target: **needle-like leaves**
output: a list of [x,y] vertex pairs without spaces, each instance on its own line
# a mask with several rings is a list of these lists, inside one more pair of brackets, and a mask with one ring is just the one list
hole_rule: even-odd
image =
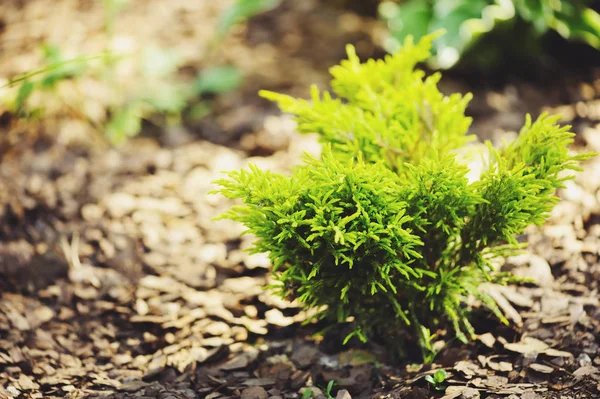
[[276,289],[284,297],[300,300],[306,308],[320,308],[320,316],[338,322],[353,319],[357,329],[351,334],[363,339],[374,333],[397,336],[404,331],[412,331],[427,356],[438,328],[450,325],[460,340],[467,340],[475,334],[468,319],[466,302],[470,295],[477,298],[505,323],[504,317],[493,299],[478,289],[483,282],[509,282],[511,277],[491,267],[493,259],[519,247],[514,237],[531,224],[542,224],[557,201],[554,192],[568,176],[564,170],[578,170],[577,164],[592,154],[570,156],[567,147],[574,140],[566,127],[557,127],[558,118],[544,115],[533,123],[529,117],[517,140],[502,150],[489,149],[489,167],[476,182],[468,182],[469,169],[455,153],[473,137],[465,135],[471,120],[463,114],[471,95],[442,95],[437,88],[438,74],[428,78],[414,66],[427,59],[434,36],[427,36],[416,45],[409,38],[400,52],[382,60],[360,63],[352,47],[347,48],[349,59],[332,68],[332,86],[337,98],[313,88],[312,100],[308,101],[268,92],[261,95],[278,102],[282,109],[295,115],[300,132],[319,134],[325,148],[320,159],[309,158],[288,177],[255,168],[228,173],[230,178],[218,181],[221,194],[244,201],[222,216],[241,222],[258,238],[252,251],[269,253],[277,283]]

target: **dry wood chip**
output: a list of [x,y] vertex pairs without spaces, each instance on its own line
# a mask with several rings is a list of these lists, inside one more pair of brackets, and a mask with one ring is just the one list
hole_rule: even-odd
[[496,339],[490,332],[480,335],[477,336],[477,340],[478,340],[483,343],[483,344],[489,348],[493,348],[494,345],[496,341]]
[[26,391],[32,390],[39,389],[39,384],[35,382],[28,376],[24,374],[20,374],[20,375],[17,382],[21,389],[24,390],[28,390]]
[[13,395],[9,394],[4,388],[1,384],[0,386],[0,399],[12,399],[13,397]]
[[573,376],[577,379],[581,379],[585,377],[591,377],[597,381],[600,381],[600,368],[595,367],[590,365],[586,365],[579,368],[574,372],[573,371]]
[[276,379],[274,378],[265,377],[263,378],[257,378],[249,379],[243,382],[243,385],[249,386],[253,386],[270,387],[275,385]]
[[568,296],[564,294],[554,291],[548,292],[541,298],[541,313],[548,317],[567,314],[569,311],[569,303],[573,297]]
[[9,395],[9,399],[11,399],[14,397],[18,397],[22,394],[21,393],[16,387],[12,386],[7,386],[6,391],[10,396]]
[[212,321],[206,325],[201,328],[200,331],[208,335],[228,337],[231,336],[231,330],[230,326],[226,323],[219,321]]
[[13,361],[11,362],[16,364],[21,362],[25,360],[25,358],[21,349],[22,348],[20,348],[16,346],[11,346],[13,347],[9,347],[8,353],[9,359]]
[[569,315],[558,315],[560,316],[545,317],[541,319],[541,323],[544,324],[567,324],[571,322],[571,316]]
[[479,367],[473,362],[467,360],[463,360],[456,363],[453,369],[458,372],[462,373],[466,379],[470,379],[476,376],[484,376],[488,373],[486,370]]
[[554,370],[555,369],[551,367],[537,363],[533,363],[528,366],[528,367],[537,372],[545,374],[549,374],[553,372]]
[[217,337],[209,337],[207,338],[203,338],[200,342],[202,346],[216,348],[214,347],[219,347],[232,344],[235,341],[231,338]]
[[171,318],[167,316],[149,315],[134,315],[130,317],[130,322],[135,323],[145,323],[162,324],[169,320]]
[[530,253],[522,255],[509,258],[509,262],[517,266],[512,272],[515,276],[525,278],[532,278],[537,285],[541,287],[551,287],[554,281],[550,266],[547,260],[540,256]]
[[126,193],[121,192],[117,193],[113,193],[109,195],[104,198],[104,206],[108,211],[111,216],[116,219],[122,218],[124,216],[131,213],[135,209],[137,208],[137,201],[135,197]]
[[554,349],[550,348],[542,352],[546,355],[552,357],[557,357],[570,358],[574,355],[568,352]]
[[497,376],[493,375],[495,376],[490,376],[483,382],[487,387],[492,388],[497,388],[505,386],[508,382],[509,381],[507,377],[499,376]]
[[141,298],[137,297],[135,304],[135,309],[138,314],[138,315],[143,316],[147,315],[149,312],[149,307],[146,301],[145,301]]
[[180,318],[176,320],[163,323],[162,327],[166,329],[175,327],[173,328],[181,329],[191,324],[195,321],[206,317],[206,312],[201,308],[191,309],[187,314]]
[[93,383],[96,384],[111,387],[117,389],[121,386],[121,382],[118,381],[110,378],[107,376],[103,376],[96,374],[96,375],[92,380]]
[[133,359],[131,355],[132,354],[126,353],[124,354],[117,354],[113,356],[112,360],[114,364],[120,366],[125,365],[131,363]]
[[39,306],[34,310],[27,313],[26,317],[32,329],[34,329],[46,322],[51,320],[54,316],[54,312],[50,308],[46,306]]
[[246,389],[242,391],[240,399],[267,399],[269,396],[263,387],[251,387]]
[[520,342],[516,343],[508,343],[503,346],[507,349],[511,351],[523,354],[530,353],[542,353],[549,349],[549,345],[535,338],[531,337],[524,337]]
[[0,303],[0,310],[4,313],[11,323],[13,327],[21,331],[28,331],[31,327],[27,319],[19,312],[9,303],[5,302],[6,303]]
[[522,383],[518,384],[508,384],[505,388],[495,391],[496,394],[505,395],[518,394],[522,394],[526,390],[530,390],[534,389],[538,391],[544,390],[545,388],[534,384],[528,383]]
[[220,291],[224,292],[240,294],[244,294],[245,297],[249,297],[256,296],[260,294],[264,291],[263,287],[266,281],[264,278],[255,278],[245,276],[247,277],[231,278],[224,281],[219,288]]
[[[99,295],[99,291],[95,288],[92,286],[84,287],[76,286],[74,289],[74,294],[79,298],[85,300],[91,300],[96,299]],[[85,313],[89,313],[89,310],[86,310]],[[80,309],[80,313],[81,311],[81,307]]]
[[512,320],[517,326],[522,326],[523,322],[522,318],[518,311],[514,308],[502,293],[500,288],[496,285],[486,284],[482,286],[482,290],[483,289],[492,297],[508,319]]
[[82,367],[82,363],[80,359],[74,356],[67,354],[61,354],[60,353],[59,358],[60,363],[68,368],[72,368],[76,369]]
[[499,362],[489,361],[488,363],[488,367],[494,371],[509,372],[513,370],[513,366],[512,363],[504,361]]
[[53,386],[61,384],[68,384],[71,382],[70,381],[62,372],[61,375],[55,375],[45,376],[39,379],[38,381],[40,384]]
[[282,327],[288,326],[294,323],[294,319],[291,317],[287,317],[278,309],[273,308],[265,312],[265,318],[268,323],[271,324]]
[[456,398],[465,399],[475,399],[480,397],[480,394],[478,390],[474,388],[463,386],[451,386],[446,389],[445,394],[441,399],[458,399]]
[[121,391],[134,392],[139,391],[151,384],[149,384],[141,380],[135,380],[131,381],[125,382],[120,386],[119,390]]
[[524,392],[520,399],[542,399],[542,397],[538,394],[537,393],[532,391],[527,391],[529,392]]
[[[2,352],[0,352],[0,364],[6,364],[13,363],[13,361],[9,355]],[[16,363],[15,361],[14,363]]]
[[226,362],[222,365],[220,367],[221,370],[225,370],[229,371],[231,370],[242,369],[246,367],[257,359],[259,351],[251,347],[248,351],[234,357]]
[[248,254],[244,252],[245,255],[244,260],[244,264],[248,269],[252,269],[261,268],[268,269],[270,266],[270,260],[267,254],[261,253],[252,254]]
[[525,290],[525,293],[518,291],[516,287],[512,286],[498,286],[498,288],[502,294],[504,296],[513,304],[525,308],[531,308],[534,304],[532,297],[533,290],[529,289],[521,288],[521,291]]
[[186,285],[178,281],[171,277],[165,276],[159,276],[149,275],[142,278],[139,282],[139,286],[149,289],[154,290],[161,292],[174,293],[179,293],[181,294],[190,289]]
[[245,327],[249,331],[255,334],[261,335],[265,335],[268,333],[268,329],[266,328],[267,324],[268,324],[266,320],[262,319],[257,320],[251,319],[245,316],[241,316],[243,317],[233,319],[232,322],[236,324]]

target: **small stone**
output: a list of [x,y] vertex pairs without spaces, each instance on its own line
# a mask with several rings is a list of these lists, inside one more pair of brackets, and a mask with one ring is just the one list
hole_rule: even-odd
[[268,395],[264,388],[262,387],[249,387],[251,388],[244,389],[241,394],[241,399],[268,399]]
[[347,390],[344,389],[337,392],[336,399],[352,399],[351,395],[350,394]]
[[577,358],[577,362],[581,367],[589,365],[591,365],[592,361],[592,360],[588,354],[584,353],[581,353]]
[[294,362],[299,369],[307,368],[316,360],[319,354],[318,350],[312,346],[307,345],[303,345],[295,350],[291,357],[292,362]]

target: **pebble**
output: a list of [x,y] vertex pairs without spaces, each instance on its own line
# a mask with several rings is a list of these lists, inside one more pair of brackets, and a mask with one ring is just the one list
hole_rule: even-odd
[[351,395],[350,394],[347,390],[344,389],[337,392],[336,399],[352,399]]
[[241,399],[268,399],[268,395],[264,388],[262,387],[249,387],[251,388],[244,389],[241,394]]
[[577,362],[581,367],[589,365],[592,363],[592,360],[588,354],[584,353],[581,353],[577,358]]

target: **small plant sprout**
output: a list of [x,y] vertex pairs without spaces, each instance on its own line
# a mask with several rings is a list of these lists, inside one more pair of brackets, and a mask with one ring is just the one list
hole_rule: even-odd
[[425,376],[425,380],[431,385],[433,389],[438,391],[442,391],[446,389],[445,385],[443,385],[447,377],[445,370],[441,369],[434,371],[436,372],[432,375],[427,375]]
[[332,395],[332,390],[333,388],[336,384],[335,380],[330,380],[327,385],[325,391],[325,395],[327,399],[334,399],[334,397]]
[[502,150],[488,146],[488,163],[478,180],[468,181],[469,165],[459,154],[466,144],[476,138],[467,134],[471,119],[464,114],[471,95],[442,95],[438,89],[439,73],[428,77],[415,66],[428,59],[434,35],[426,36],[417,44],[407,37],[400,51],[381,60],[360,62],[352,46],[348,46],[348,59],[331,68],[333,95],[313,87],[310,101],[265,91],[260,94],[277,102],[283,111],[294,114],[301,133],[317,133],[324,147],[320,158],[306,157],[304,165],[297,167],[289,177],[254,167],[229,173],[229,177],[218,181],[221,195],[243,201],[220,217],[242,222],[257,239],[251,252],[269,254],[276,283],[273,287],[282,297],[299,300],[305,308],[318,309],[318,318],[341,324],[352,318],[355,330],[350,335],[364,340],[375,335],[400,349],[404,336],[418,341],[426,359],[432,359],[433,342],[439,339],[435,332],[448,327],[464,342],[474,337],[474,329],[469,321],[467,299],[476,298],[503,322],[508,323],[494,300],[479,286],[487,282],[505,284],[518,279],[495,268],[493,260],[524,248],[514,237],[531,224],[541,225],[558,200],[554,191],[573,176],[566,172],[579,170],[578,164],[593,154],[572,155],[568,149],[575,135],[557,124],[559,116],[541,115],[536,121],[528,117],[517,139]]

